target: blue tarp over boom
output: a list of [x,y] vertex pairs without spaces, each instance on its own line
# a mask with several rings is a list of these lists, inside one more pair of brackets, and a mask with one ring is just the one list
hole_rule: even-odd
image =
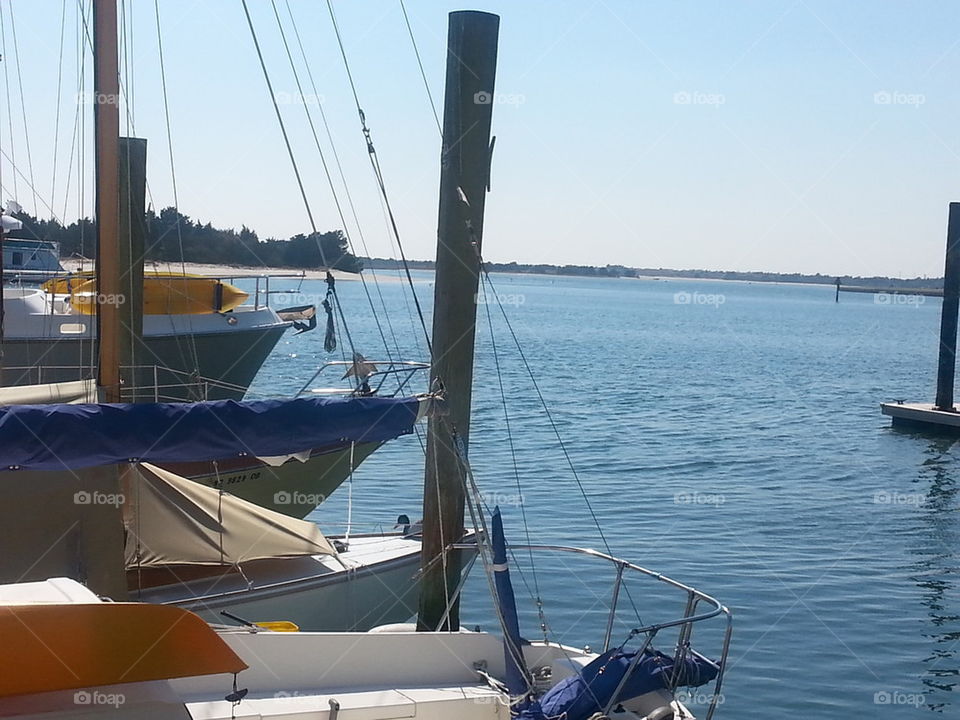
[[56,470],[75,469],[133,461],[161,462],[215,460],[248,455],[261,457],[292,454],[313,448],[352,442],[382,442],[411,432],[418,414],[419,400],[415,398],[301,398],[282,400],[246,401],[231,400],[184,403],[21,405],[0,408],[0,469]]

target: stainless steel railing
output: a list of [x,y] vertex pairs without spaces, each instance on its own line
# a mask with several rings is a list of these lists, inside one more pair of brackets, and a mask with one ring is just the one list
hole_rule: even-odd
[[[377,367],[367,378],[367,384],[372,394],[393,396],[397,395],[404,391],[416,374],[430,368],[430,364],[418,361],[380,360],[366,360],[362,363]],[[349,387],[339,386],[333,387],[311,388],[315,381],[323,374],[335,368],[348,369],[356,365],[353,361],[328,361],[321,365],[295,395],[299,396],[307,392],[331,395],[358,395],[358,387],[355,382],[351,382]],[[394,376],[398,378],[397,389],[391,389],[389,394],[383,392],[383,385],[386,379]]]
[[[243,394],[247,388],[219,380],[203,377],[197,374],[156,365],[121,366],[121,372],[133,375],[135,383],[121,388],[121,395],[124,400],[151,400],[155,402],[176,401],[183,400],[185,395],[191,399],[206,400],[214,390]],[[22,385],[55,383],[94,378],[91,370],[90,377],[84,378],[84,369],[77,366],[34,365],[30,366],[4,366],[2,370],[4,379],[17,378],[13,387]]]
[[[635,637],[644,636],[645,640],[635,656],[634,660],[614,695],[615,699],[646,650],[650,647],[657,634],[666,629],[677,628],[678,634],[674,656],[675,675],[672,679],[675,687],[685,658],[693,656],[716,667],[718,671],[705,718],[711,719],[720,700],[723,678],[726,667],[732,630],[732,612],[713,597],[697,589],[650,569],[593,549],[558,545],[511,545],[507,548],[511,553],[546,552],[575,554],[610,564],[614,572],[610,608],[604,631],[603,652],[609,650],[618,611],[625,573],[632,572],[664,584],[683,593],[683,610],[680,617],[631,629],[626,642]],[[724,624],[719,660],[712,660],[692,648],[694,627],[719,617]],[[478,552],[478,545],[474,543],[453,543],[448,548]],[[454,594],[458,595],[465,583],[464,577]],[[612,701],[603,714],[609,715],[614,705]]]

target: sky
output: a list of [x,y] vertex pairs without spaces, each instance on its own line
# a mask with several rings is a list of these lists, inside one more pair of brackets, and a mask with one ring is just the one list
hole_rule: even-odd
[[[432,97],[442,107],[447,13],[479,8],[502,16],[492,129],[497,138],[484,235],[484,255],[490,261],[915,277],[942,275],[948,202],[960,199],[960,26],[955,2],[830,2],[807,0],[644,2],[632,0],[481,0],[469,6],[438,0],[405,0]],[[253,228],[262,237],[285,237],[310,230],[240,0],[158,0],[165,72],[161,74],[154,0],[125,0],[122,74],[129,133],[148,138],[148,186],[155,208],[174,204],[173,176],[181,213],[216,226]],[[91,212],[90,88],[78,95],[78,5],[90,0],[1,0],[4,53],[0,118],[2,199],[15,198],[29,211],[70,220]],[[435,255],[440,138],[399,0],[333,0],[347,55],[379,157],[408,258],[429,259]],[[315,93],[299,63],[304,95],[298,93],[270,0],[248,0],[250,12],[320,231],[342,227],[303,109],[306,103],[319,124],[322,105],[357,213],[362,239],[348,212],[348,227],[358,254],[395,256],[326,3],[319,0],[274,0],[291,43],[290,5],[317,88]],[[82,152],[70,152],[75,125],[84,122]],[[161,78],[167,82],[170,122],[165,119]],[[322,148],[332,163],[330,144],[321,133]],[[175,169],[171,174],[169,129]]]

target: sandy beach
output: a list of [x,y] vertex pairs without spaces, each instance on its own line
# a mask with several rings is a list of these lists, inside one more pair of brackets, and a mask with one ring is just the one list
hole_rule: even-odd
[[[167,272],[182,272],[226,279],[246,277],[256,277],[266,275],[292,277],[323,280],[326,276],[326,270],[271,267],[258,267],[193,263],[161,262],[147,262],[145,268],[149,270]],[[62,260],[63,268],[69,272],[76,272],[94,269],[94,260],[72,258]],[[333,274],[337,281],[359,281],[359,275],[335,270]]]

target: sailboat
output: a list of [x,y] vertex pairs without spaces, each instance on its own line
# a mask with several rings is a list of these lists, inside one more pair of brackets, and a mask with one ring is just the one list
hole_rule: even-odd
[[[215,718],[312,716],[330,720],[340,717],[496,718],[589,720],[592,716],[655,720],[693,717],[676,695],[683,686],[712,686],[706,720],[714,714],[720,695],[731,631],[731,613],[718,600],[688,585],[606,553],[582,548],[508,544],[498,508],[487,515],[466,452],[474,314],[454,313],[477,288],[486,166],[462,161],[487,151],[492,107],[472,102],[477,93],[492,93],[499,18],[488,13],[461,11],[450,14],[444,156],[436,293],[450,303],[435,302],[433,373],[440,372],[448,408],[429,419],[419,611],[416,624],[386,625],[367,632],[288,632],[265,617],[229,628],[210,626],[182,608],[123,602],[126,588],[117,588],[114,569],[127,550],[117,522],[121,510],[108,499],[123,488],[112,467],[79,467],[73,473],[35,475],[29,483],[9,483],[22,503],[45,491],[49,516],[64,514],[65,500],[51,491],[51,485],[79,483],[87,493],[101,493],[105,501],[85,505],[90,515],[76,514],[81,531],[66,553],[56,543],[46,554],[22,558],[33,581],[0,586],[0,714],[39,717],[67,711],[74,717],[96,716],[107,708],[118,716]],[[543,640],[523,637],[510,574],[511,557],[528,553],[559,552],[593,560],[608,570],[581,576],[597,584],[612,580],[609,615],[596,632],[598,651],[565,645],[549,638],[549,623],[542,621]],[[475,559],[489,585],[499,632],[463,629],[459,619],[462,560]],[[674,593],[680,612],[656,621],[623,625],[628,577],[648,580],[644,595]],[[35,441],[20,461],[38,468],[75,465],[83,452],[66,444],[44,450]],[[55,575],[37,578],[57,561],[78,561],[85,567],[89,589]],[[719,643],[712,659],[694,648],[694,631],[716,619]],[[123,449],[91,429],[90,438],[100,459],[113,460]],[[189,433],[161,441],[158,456],[194,442]],[[461,500],[469,511],[477,542],[463,543]],[[267,453],[287,450],[281,437],[272,437],[263,448],[253,436],[251,450]],[[456,283],[448,268],[459,256],[473,283]],[[465,334],[471,335],[455,363],[439,363]],[[653,642],[673,636],[671,653],[655,651]],[[227,548],[209,533],[208,552]],[[155,450],[136,448],[141,463]],[[97,595],[109,595],[119,602],[103,602]],[[318,537],[300,538],[319,546]]]
[[[0,374],[0,387],[0,406],[26,402],[72,401],[157,402],[240,399],[287,328],[305,331],[317,326],[313,305],[275,310],[270,306],[270,283],[257,281],[253,304],[245,303],[247,293],[223,279],[143,269],[142,226],[135,218],[143,215],[145,141],[125,137],[117,146],[118,108],[115,104],[94,104],[98,169],[97,200],[98,214],[104,214],[107,245],[98,254],[99,270],[57,276],[40,287],[3,287],[3,363]],[[237,455],[212,460],[179,458],[163,463],[161,468],[293,517],[305,517],[342,484],[382,442],[347,442],[335,437],[325,446],[299,448],[296,453],[280,456]],[[101,34],[94,45],[98,94],[112,96],[119,83],[105,71],[117,39]],[[100,334],[109,348],[124,345],[123,356],[98,367],[116,367],[99,392],[91,390],[101,351]],[[127,194],[113,203],[117,183],[103,185],[104,170],[112,177],[114,165],[131,177],[118,188]],[[376,362],[378,381],[396,372],[397,366],[424,368],[424,363]],[[369,377],[338,392],[353,396],[365,394],[361,387],[374,379]],[[5,213],[4,228],[17,229],[21,223]],[[332,276],[328,273],[328,297],[337,306]],[[105,330],[103,320],[119,316],[123,319]],[[108,298],[122,298],[124,302],[110,303]]]
[[[143,319],[143,362],[135,368],[136,385],[146,397],[159,396],[171,400],[216,399],[239,399],[245,394],[261,367],[291,323],[280,318],[274,309],[264,306],[240,305],[223,311],[212,308],[205,314],[166,313],[145,315]],[[91,297],[55,294],[42,288],[13,286],[2,289],[5,311],[3,385],[10,386],[76,381],[92,375],[90,359],[98,353],[96,318],[89,311]]]

